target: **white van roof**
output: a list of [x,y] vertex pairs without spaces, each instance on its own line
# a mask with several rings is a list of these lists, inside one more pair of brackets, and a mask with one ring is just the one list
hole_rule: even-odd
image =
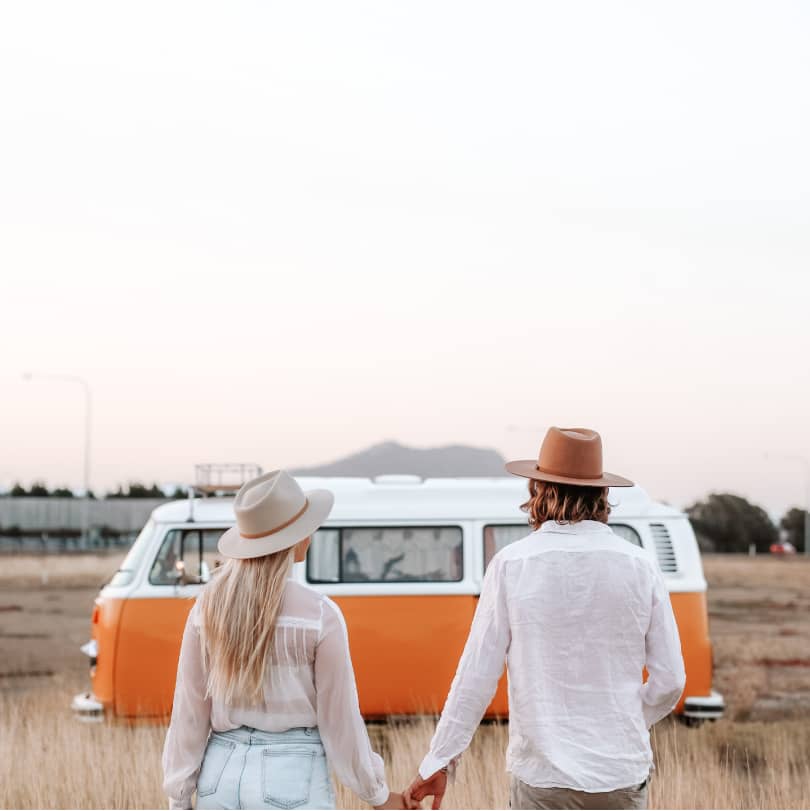
[[[392,475],[373,479],[340,477],[301,477],[297,479],[305,490],[324,488],[336,493],[335,504],[328,523],[358,520],[475,520],[523,522],[527,519],[518,507],[527,497],[526,480],[518,478],[436,478],[423,480],[416,476]],[[667,517],[682,516],[682,512],[675,508],[653,501],[642,488],[636,486],[629,488],[614,488],[610,490],[609,500],[613,507],[610,518]],[[194,499],[193,518],[195,522],[229,524],[234,522],[233,498]],[[160,506],[153,511],[153,518],[158,522],[183,523],[189,521],[190,509],[188,500],[178,500]]]

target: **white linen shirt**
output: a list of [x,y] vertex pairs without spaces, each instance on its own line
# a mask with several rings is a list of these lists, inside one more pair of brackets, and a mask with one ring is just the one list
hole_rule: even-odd
[[[424,779],[455,760],[467,747],[497,687],[505,662],[508,670],[510,723],[507,769],[521,781],[535,787],[560,787],[590,792],[610,791],[644,782],[653,766],[648,728],[675,708],[686,680],[679,637],[666,585],[657,565],[647,552],[616,535],[605,523],[587,520],[571,524],[546,523],[527,537],[504,548],[489,563],[471,630],[429,751],[418,770]],[[649,675],[646,684],[641,683],[645,664]]]
[[163,750],[164,790],[170,801],[170,808],[189,809],[210,731],[222,732],[245,726],[268,732],[281,732],[298,727],[318,727],[329,764],[341,782],[372,806],[382,805],[389,796],[382,758],[372,750],[360,710],[344,619],[340,610],[329,598],[306,586],[289,579],[287,583],[275,629],[263,705],[251,707],[228,706],[205,695],[207,678],[202,659],[198,604],[193,607],[187,620],[180,653],[172,715]]

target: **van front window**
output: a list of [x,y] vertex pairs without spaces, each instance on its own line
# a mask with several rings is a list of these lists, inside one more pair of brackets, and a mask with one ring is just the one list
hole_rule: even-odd
[[201,584],[208,581],[212,572],[221,562],[217,550],[217,543],[226,528],[214,528],[172,529],[168,531],[161,545],[160,550],[150,570],[149,582],[154,585],[178,585]]
[[109,586],[121,586],[128,585],[134,578],[141,565],[148,550],[155,528],[155,522],[150,519],[145,525],[134,542],[121,565],[109,582]]

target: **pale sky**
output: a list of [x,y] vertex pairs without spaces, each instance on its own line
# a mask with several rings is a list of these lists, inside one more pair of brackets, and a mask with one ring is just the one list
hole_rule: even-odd
[[810,93],[810,7],[797,2],[318,3],[42,3],[19,0],[0,7],[0,488],[35,478],[79,487],[82,474],[82,396],[78,386],[21,380],[22,371],[81,375],[94,394],[92,485],[99,490],[129,479],[184,481],[197,461],[257,461],[267,468],[323,462],[388,438],[419,447],[455,442],[494,447],[508,457],[534,457],[548,425],[596,427],[604,437],[607,469],[634,478],[655,496],[683,506],[713,489],[740,492],[776,512],[805,498],[801,464],[779,455],[810,457]]

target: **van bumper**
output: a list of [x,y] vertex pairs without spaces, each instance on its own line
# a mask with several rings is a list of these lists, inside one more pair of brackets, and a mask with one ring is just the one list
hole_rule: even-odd
[[682,715],[687,718],[706,720],[717,720],[723,716],[725,709],[725,703],[722,695],[712,690],[709,696],[689,696],[685,697],[683,705]]
[[85,721],[101,721],[104,717],[104,705],[90,692],[86,692],[75,695],[71,703],[71,709],[75,714],[78,719]]

